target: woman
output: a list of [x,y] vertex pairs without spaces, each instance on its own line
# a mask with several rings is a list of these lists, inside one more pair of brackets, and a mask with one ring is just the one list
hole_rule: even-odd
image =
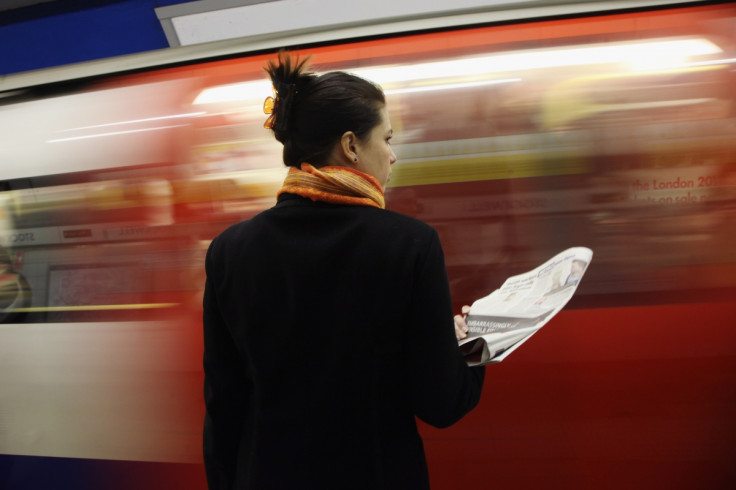
[[[206,414],[204,440],[205,462],[210,489],[429,489],[427,466],[415,416],[439,428],[455,423],[479,402],[484,368],[467,368],[455,339],[451,301],[442,250],[436,231],[422,222],[384,209],[383,191],[396,158],[390,146],[392,131],[382,91],[371,83],[350,74],[334,72],[318,76],[308,73],[302,63],[284,54],[266,66],[277,96],[263,107],[273,111],[266,124],[284,146],[283,160],[290,169],[274,207],[225,231],[212,242],[207,254],[204,305],[204,353]],[[463,336],[464,321],[457,321],[457,335]]]

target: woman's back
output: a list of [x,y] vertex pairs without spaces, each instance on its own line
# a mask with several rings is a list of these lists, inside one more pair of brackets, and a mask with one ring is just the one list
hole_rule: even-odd
[[230,229],[215,241],[208,256],[208,294],[220,311],[210,311],[222,329],[204,340],[210,344],[235,349],[243,364],[237,380],[251,393],[236,412],[229,430],[239,433],[238,478],[253,483],[236,488],[309,488],[312,481],[315,488],[427,488],[426,463],[414,420],[415,413],[433,425],[445,426],[455,422],[478,402],[483,370],[468,370],[459,352],[453,333],[452,312],[440,245],[435,230],[415,219],[370,207],[325,204],[286,194],[275,208]]

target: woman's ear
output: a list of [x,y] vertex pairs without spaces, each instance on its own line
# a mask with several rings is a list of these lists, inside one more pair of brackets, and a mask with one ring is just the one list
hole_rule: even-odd
[[341,156],[349,165],[354,166],[358,162],[357,147],[358,140],[356,135],[351,131],[347,131],[342,136],[340,140],[340,144]]

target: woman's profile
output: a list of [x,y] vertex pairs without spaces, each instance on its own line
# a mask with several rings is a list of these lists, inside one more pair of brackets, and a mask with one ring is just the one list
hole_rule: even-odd
[[383,91],[372,83],[346,72],[310,73],[305,62],[282,53],[265,67],[274,85],[274,98],[267,99],[264,110],[272,112],[265,124],[283,145],[283,160],[289,171],[274,207],[227,229],[213,240],[207,252],[204,304],[204,357],[206,414],[204,432],[205,463],[209,489],[429,489],[428,469],[415,417],[439,428],[457,422],[479,402],[483,380],[483,368],[468,368],[458,348],[453,313],[442,248],[436,231],[424,222],[385,209],[383,190],[390,177],[396,157],[391,147],[392,128]]

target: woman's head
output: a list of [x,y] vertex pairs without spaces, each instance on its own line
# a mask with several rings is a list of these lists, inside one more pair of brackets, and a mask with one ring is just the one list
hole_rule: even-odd
[[[380,180],[380,176],[360,167],[364,164],[373,167],[377,166],[374,158],[382,158],[380,148],[371,144],[372,139],[379,131],[381,140],[389,138],[390,126],[385,106],[385,98],[381,89],[372,83],[354,75],[342,72],[329,72],[318,76],[306,70],[306,60],[295,59],[281,52],[277,62],[269,61],[265,69],[269,75],[277,92],[277,100],[274,110],[273,129],[276,139],[284,145],[283,160],[286,165],[298,167],[304,161],[316,166],[333,165],[351,166],[366,171]],[[392,165],[395,157],[389,146],[390,157]]]

